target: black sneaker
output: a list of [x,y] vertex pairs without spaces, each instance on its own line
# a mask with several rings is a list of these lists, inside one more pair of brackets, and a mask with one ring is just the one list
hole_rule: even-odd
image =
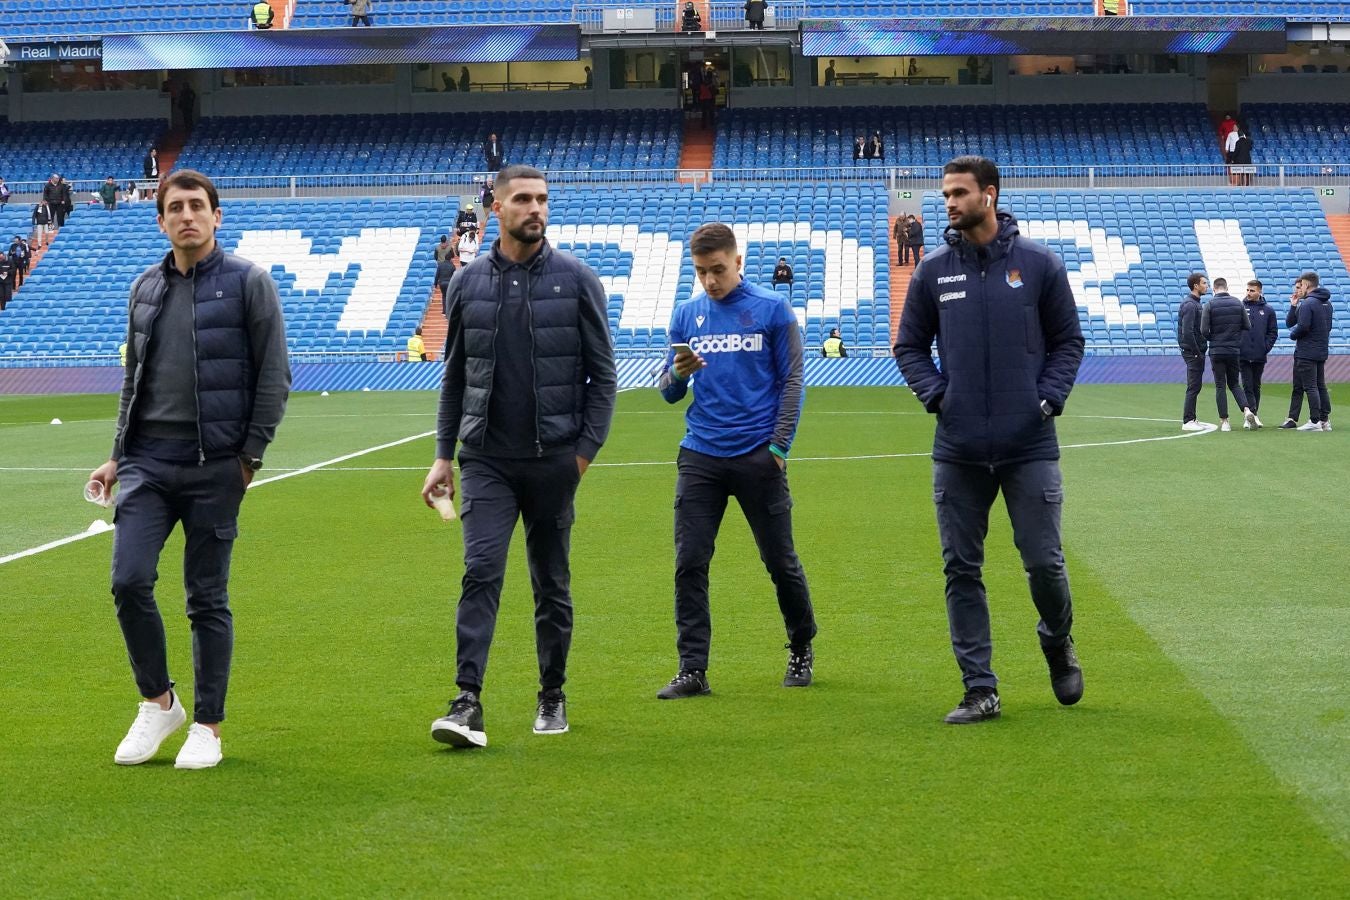
[[1060,704],[1068,706],[1076,703],[1081,699],[1084,690],[1083,675],[1071,636],[1063,646],[1058,648],[1042,648],[1048,665],[1053,691]]
[[967,690],[961,703],[945,717],[946,724],[970,724],[998,718],[1001,714],[1000,698],[995,689],[988,687],[975,687]]
[[679,699],[710,694],[711,690],[704,670],[682,670],[657,694],[657,699],[668,700]]
[[537,715],[533,727],[533,733],[541,735],[561,734],[567,733],[569,729],[566,713],[566,697],[561,689],[555,688],[539,692]]
[[473,747],[486,747],[487,739],[484,729],[482,706],[476,693],[464,690],[452,701],[448,714],[434,721],[431,730],[432,737],[439,742],[462,748]]
[[809,644],[803,649],[794,649],[791,644],[785,646],[789,651],[786,672],[782,683],[784,687],[806,687],[812,683],[814,658],[812,648]]
[[1290,430],[1298,428],[1298,424],[1293,418],[1287,418],[1284,422],[1277,427],[1280,429]]

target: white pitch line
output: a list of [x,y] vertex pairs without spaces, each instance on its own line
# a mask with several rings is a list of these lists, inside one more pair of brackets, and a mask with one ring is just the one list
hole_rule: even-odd
[[[249,490],[268,484],[311,472],[342,462],[418,440],[434,435],[434,430],[410,436],[394,441],[361,450],[308,466],[276,474],[250,483]],[[100,530],[82,532],[35,547],[26,549],[0,558],[0,566],[100,534],[112,532],[113,526]]]

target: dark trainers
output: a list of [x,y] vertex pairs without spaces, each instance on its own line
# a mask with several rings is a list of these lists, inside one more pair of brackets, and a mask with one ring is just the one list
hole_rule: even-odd
[[975,687],[967,690],[961,703],[945,717],[946,724],[970,724],[997,718],[1001,715],[1000,699],[995,689],[988,687]]
[[658,699],[666,700],[679,699],[709,694],[711,691],[704,670],[686,670],[682,669],[657,695]]
[[1298,428],[1298,424],[1293,418],[1288,418],[1280,425],[1276,427],[1286,430],[1293,430]]
[[448,714],[434,721],[431,730],[431,735],[436,741],[458,747],[486,747],[487,739],[484,729],[482,706],[476,693],[464,690],[452,701]]
[[567,733],[569,729],[566,713],[566,697],[561,689],[555,688],[539,692],[537,715],[533,727],[533,733],[541,735],[560,734]]
[[1069,638],[1063,647],[1055,648],[1042,648],[1048,665],[1053,691],[1059,703],[1066,706],[1075,704],[1081,699],[1084,690],[1083,675],[1072,638]]
[[808,686],[812,683],[813,671],[813,650],[809,644],[800,650],[794,648],[790,644],[785,646],[789,651],[786,672],[782,683],[784,687],[803,687]]

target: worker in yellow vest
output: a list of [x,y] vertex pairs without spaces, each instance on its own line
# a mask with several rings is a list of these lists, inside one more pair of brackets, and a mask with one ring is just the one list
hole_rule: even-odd
[[417,327],[413,336],[410,337],[407,342],[407,361],[427,361],[427,356],[424,343],[422,336],[422,327]]
[[124,368],[126,367],[127,359],[127,352],[128,346],[125,341],[119,345],[118,350],[120,361],[120,365]]
[[271,29],[275,15],[269,3],[264,0],[260,0],[251,7],[250,20],[255,29],[264,30]]
[[840,335],[838,327],[830,329],[829,337],[823,342],[822,349],[822,355],[827,358],[843,358],[847,356],[846,349]]

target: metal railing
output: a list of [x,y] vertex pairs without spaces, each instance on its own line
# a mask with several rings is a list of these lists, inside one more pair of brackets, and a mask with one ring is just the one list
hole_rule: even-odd
[[[605,10],[632,9],[655,12],[654,30],[660,32],[679,32],[680,11],[684,4],[675,0],[661,3],[641,2],[627,4],[614,2],[602,3],[578,3],[573,6],[573,18],[585,33],[604,32],[603,22]],[[703,31],[724,31],[749,30],[743,2],[702,2],[695,0],[695,7],[699,11]],[[807,13],[806,3],[796,0],[770,1],[766,7],[764,30],[795,30],[799,22]]]

